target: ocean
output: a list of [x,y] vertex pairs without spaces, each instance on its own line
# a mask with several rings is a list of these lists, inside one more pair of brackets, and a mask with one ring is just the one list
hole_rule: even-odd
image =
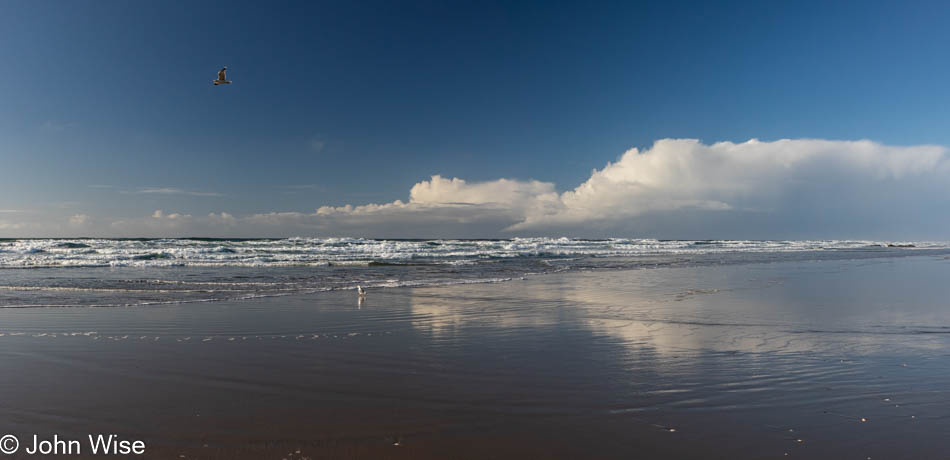
[[[38,440],[83,440],[101,433],[146,446],[143,458],[255,459],[376,458],[685,458],[757,459],[762,458],[942,458],[949,447],[950,379],[950,248],[940,243],[853,241],[709,241],[536,239],[496,240],[281,239],[277,240],[139,239],[22,239],[0,241],[0,409],[0,435],[17,437],[23,449]],[[86,450],[69,458],[98,458]],[[356,284],[369,290],[365,297],[356,296]]]
[[359,285],[369,289],[434,286],[475,283],[496,283],[562,271],[616,270],[817,260],[882,258],[950,254],[947,243],[927,242],[847,241],[832,240],[796,241],[612,239],[596,240],[561,238],[519,238],[499,240],[400,240],[340,238],[239,239],[138,239],[0,239],[0,307],[63,307],[86,306],[108,307],[240,300],[352,289]]

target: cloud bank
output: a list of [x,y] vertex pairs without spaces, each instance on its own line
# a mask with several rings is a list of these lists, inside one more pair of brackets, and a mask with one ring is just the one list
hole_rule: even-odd
[[435,175],[412,186],[407,201],[397,200],[389,203],[318,207],[312,212],[276,212],[239,216],[223,213],[195,216],[155,211],[147,217],[116,220],[96,227],[89,216],[69,222],[115,236],[290,236],[294,235],[392,237],[503,237],[529,235],[563,235],[583,237],[632,236],[667,238],[922,238],[950,240],[950,165],[947,148],[933,145],[890,146],[868,141],[840,141],[809,139],[705,144],[691,139],[662,139],[646,150],[631,149],[572,189],[559,193],[554,183],[531,180],[501,179],[481,183]]
[[869,141],[798,140],[723,142],[707,145],[691,139],[662,139],[646,150],[631,149],[573,189],[558,194],[553,183],[504,179],[475,183],[436,175],[411,187],[408,202],[318,208],[315,213],[274,213],[251,216],[247,221],[275,226],[290,225],[339,234],[367,233],[367,229],[386,229],[404,236],[453,233],[464,236],[544,235],[605,236],[650,236],[664,238],[759,238],[884,236],[894,233],[939,237],[946,220],[950,187],[950,164],[945,146],[889,146]]

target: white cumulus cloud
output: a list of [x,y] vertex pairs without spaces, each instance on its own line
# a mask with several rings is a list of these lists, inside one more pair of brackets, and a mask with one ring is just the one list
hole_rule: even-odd
[[[477,182],[435,175],[412,186],[405,201],[338,206],[316,206],[312,212],[278,211],[241,215],[218,211],[206,215],[157,212],[141,217],[109,219],[113,223],[91,225],[108,219],[82,217],[84,228],[106,236],[325,236],[478,238],[541,235],[564,235],[582,237],[631,236],[666,238],[879,238],[950,239],[950,156],[946,147],[933,145],[891,146],[865,140],[845,141],[810,139],[706,143],[689,139],[662,139],[645,149],[631,149],[575,187],[559,192],[554,183],[531,180],[505,179]],[[135,193],[200,194],[176,189],[142,189]],[[13,230],[12,222],[0,222],[0,229]]]
[[851,237],[913,232],[933,234],[946,219],[950,174],[947,148],[940,146],[889,146],[869,141],[840,141],[809,139],[706,144],[690,139],[663,139],[646,150],[631,149],[573,189],[558,194],[553,183],[507,179],[473,183],[457,178],[449,179],[436,175],[411,187],[408,201],[318,208],[315,213],[270,213],[251,216],[250,221],[272,227],[287,225],[309,231],[341,234],[374,232],[404,236],[461,235],[570,234],[580,236],[638,235],[675,238],[780,237]]
[[[921,182],[932,182],[936,189],[946,190],[948,185],[947,149],[940,146],[894,147],[869,141],[787,140],[764,142],[753,140],[742,143],[722,142],[709,145],[690,139],[664,139],[645,150],[631,149],[574,189],[560,195],[556,206],[529,213],[512,230],[540,229],[589,223],[604,225],[621,223],[648,214],[694,211],[733,211],[737,213],[766,213],[781,218],[784,212],[807,217],[804,206],[816,211],[830,207],[858,210],[866,207],[871,195],[879,195],[881,190],[891,190],[895,197],[914,191]],[[923,195],[916,198],[927,200],[934,198]],[[892,205],[899,205],[895,200],[886,200]]]

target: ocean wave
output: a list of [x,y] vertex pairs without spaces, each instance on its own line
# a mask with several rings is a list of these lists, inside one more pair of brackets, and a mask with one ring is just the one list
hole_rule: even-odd
[[355,266],[371,264],[465,264],[488,260],[504,260],[521,258],[634,257],[642,256],[819,251],[888,251],[949,248],[948,243],[900,241],[828,240],[793,241],[789,240],[669,240],[616,238],[599,240],[560,238],[516,238],[500,240],[383,240],[356,238],[299,238],[248,240],[187,239],[28,239],[5,241],[0,256],[0,268],[96,267],[101,266],[124,267],[166,267],[173,266],[218,267]]
[[607,239],[593,240],[563,238],[517,238],[501,240],[380,240],[353,238],[290,238],[251,240],[192,239],[38,239],[4,240],[0,260],[0,269],[5,270],[0,289],[0,308],[25,308],[65,306],[143,306],[185,303],[232,301],[350,289],[358,285],[371,289],[505,282],[530,276],[576,270],[637,269],[835,259],[866,259],[920,255],[944,257],[950,252],[950,246],[942,243],[847,240],[804,241]]

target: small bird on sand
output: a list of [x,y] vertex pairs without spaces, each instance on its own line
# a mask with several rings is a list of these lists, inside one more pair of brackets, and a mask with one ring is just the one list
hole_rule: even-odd
[[364,297],[366,294],[366,290],[365,290],[359,285],[357,286],[358,296],[360,297]]
[[229,84],[232,82],[228,80],[227,81],[226,74],[227,67],[225,65],[225,67],[221,69],[218,73],[218,79],[212,81],[214,85],[225,84]]

